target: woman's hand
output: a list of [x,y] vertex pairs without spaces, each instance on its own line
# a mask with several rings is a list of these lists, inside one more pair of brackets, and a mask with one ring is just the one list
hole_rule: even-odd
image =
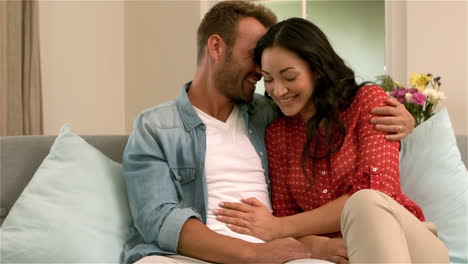
[[279,234],[281,229],[280,218],[274,217],[266,206],[255,198],[251,196],[251,198],[241,200],[242,203],[222,202],[219,206],[224,209],[216,209],[214,213],[219,221],[226,223],[229,228],[235,232],[256,237],[265,241],[268,241],[279,238]]
[[330,261],[334,263],[341,264],[349,264],[347,249],[344,242],[343,238],[331,238],[320,236],[311,235],[297,239],[306,246],[310,250],[312,254],[312,258],[316,258],[325,260]]

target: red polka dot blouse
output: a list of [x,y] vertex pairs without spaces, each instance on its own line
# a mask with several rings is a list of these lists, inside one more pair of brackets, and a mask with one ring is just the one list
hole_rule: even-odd
[[[266,139],[269,161],[274,215],[281,217],[315,209],[345,194],[351,194],[362,189],[372,189],[385,193],[393,198],[423,222],[424,216],[421,208],[402,193],[399,176],[399,142],[389,142],[384,139],[385,132],[376,131],[370,121],[372,116],[370,110],[375,107],[384,105],[388,95],[378,86],[372,85],[362,87],[357,93],[351,105],[345,110],[339,113],[339,117],[346,127],[346,134],[340,150],[332,154],[327,158],[315,161],[314,175],[315,179],[313,186],[309,189],[310,184],[303,172],[301,164],[302,151],[306,141],[305,124],[300,115],[289,117],[283,117],[274,122],[267,130]],[[311,176],[312,165],[310,158],[307,162],[308,175]],[[324,149],[318,149],[319,153],[323,153]]]

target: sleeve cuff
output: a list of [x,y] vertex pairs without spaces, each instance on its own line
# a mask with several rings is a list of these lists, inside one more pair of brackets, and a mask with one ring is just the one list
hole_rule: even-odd
[[201,217],[196,211],[191,208],[175,208],[166,218],[161,228],[158,239],[158,243],[161,249],[177,253],[178,243],[179,237],[181,229],[183,225],[189,218],[194,217],[202,221]]

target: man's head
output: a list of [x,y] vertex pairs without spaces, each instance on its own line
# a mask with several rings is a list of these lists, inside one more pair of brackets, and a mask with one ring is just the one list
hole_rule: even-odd
[[198,28],[197,35],[197,61],[200,61],[204,54],[204,50],[208,39],[212,34],[217,34],[222,38],[229,48],[233,48],[237,33],[238,23],[241,18],[248,17],[252,17],[261,23],[265,28],[269,28],[277,22],[276,16],[267,8],[261,5],[257,5],[244,1],[222,1],[211,8],[204,17]]
[[[253,59],[253,54],[257,41],[265,34],[267,29],[276,23],[276,17],[270,10],[263,6],[243,1],[224,1],[217,4],[207,12],[198,29],[198,64],[207,56],[215,61],[215,66],[212,70],[216,84],[219,88],[221,93],[232,100],[238,102],[248,102],[252,100],[255,84],[261,77],[256,71],[256,65]],[[216,48],[221,46],[225,48],[218,54]]]

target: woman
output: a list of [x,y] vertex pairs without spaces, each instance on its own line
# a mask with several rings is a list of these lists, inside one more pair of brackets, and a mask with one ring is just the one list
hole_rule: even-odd
[[[226,202],[219,205],[223,208],[217,211],[218,219],[226,223],[233,231],[255,236],[266,241],[284,237],[295,237],[307,245],[317,257],[339,263],[351,262],[396,263],[427,262],[448,263],[447,249],[437,237],[435,229],[430,223],[426,223],[421,208],[402,193],[399,178],[399,142],[389,142],[384,139],[385,133],[374,130],[370,122],[372,107],[384,105],[388,95],[377,85],[357,84],[353,72],[335,52],[323,32],[308,20],[293,18],[274,25],[259,42],[255,51],[256,60],[261,67],[267,93],[273,98],[285,116],[272,124],[265,133],[269,158],[274,216],[255,198],[244,199],[243,204]],[[341,236],[341,231],[348,251],[337,239],[326,238]]]

